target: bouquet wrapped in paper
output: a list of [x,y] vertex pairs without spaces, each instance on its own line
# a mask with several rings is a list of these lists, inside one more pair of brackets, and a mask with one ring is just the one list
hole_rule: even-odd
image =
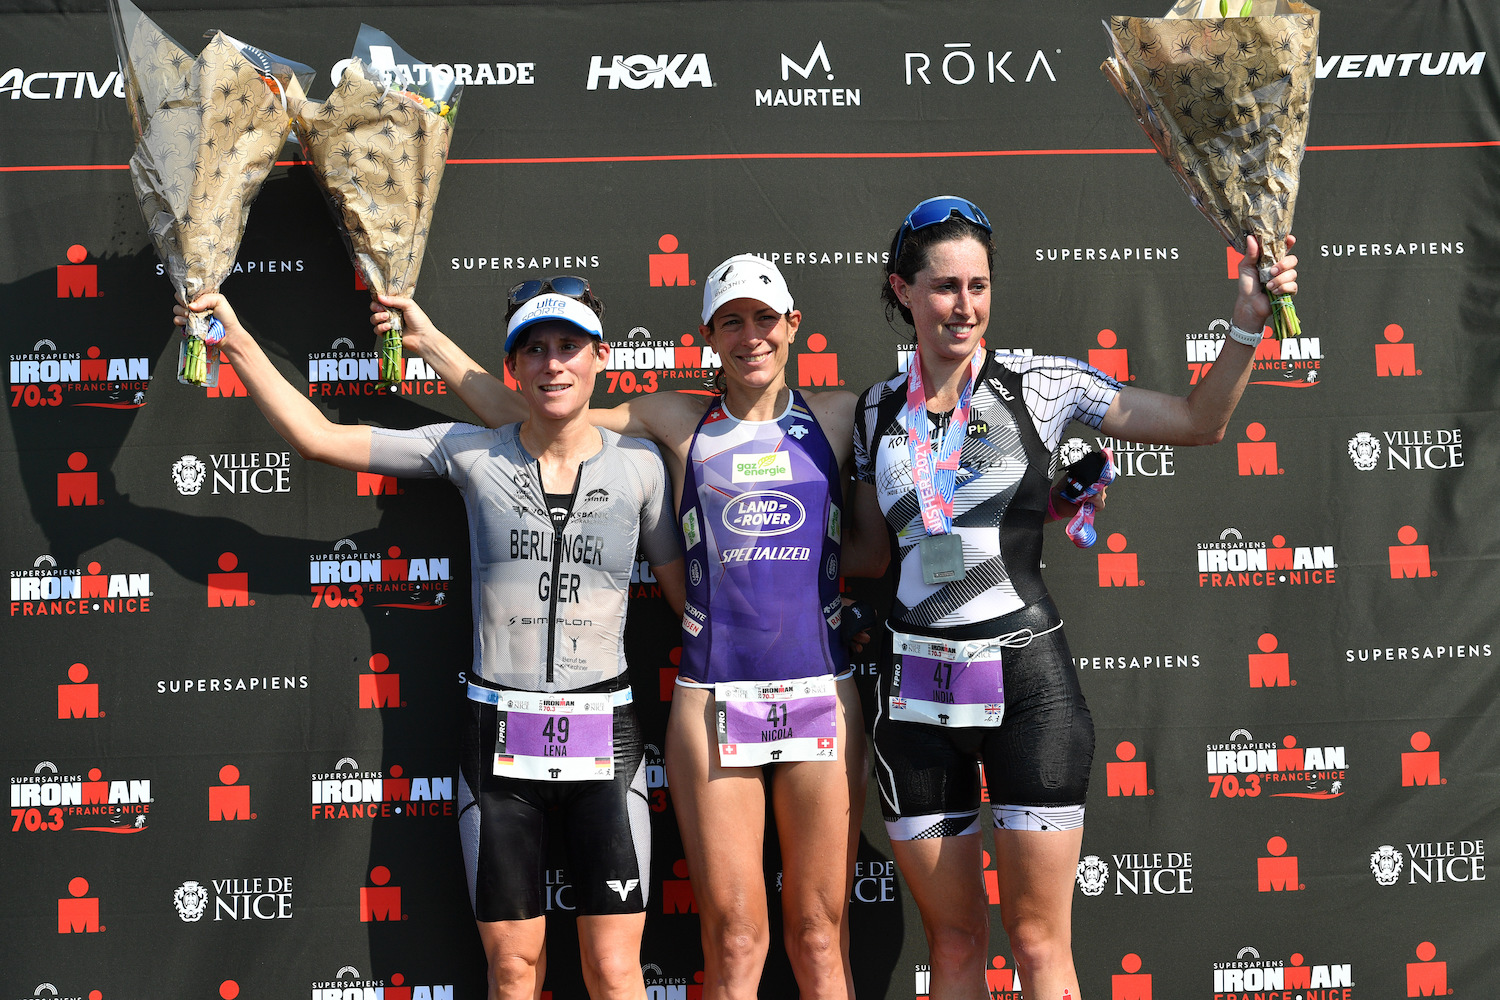
[[[384,33],[362,24],[352,59],[345,64],[340,82],[325,101],[302,100],[294,110],[297,136],[325,191],[359,273],[372,294],[414,295],[462,89],[447,66],[423,64],[406,54]],[[392,313],[391,330],[380,338],[380,386],[393,387],[403,380],[399,313]]]
[[[1130,104],[1139,123],[1196,206],[1239,252],[1246,251],[1246,233],[1256,234],[1261,246],[1260,275],[1267,282],[1271,264],[1286,253],[1286,237],[1291,229],[1315,77],[1319,11],[1298,0],[1179,0],[1163,18],[1111,17],[1106,23],[1114,53],[1100,68]],[[1301,333],[1290,295],[1273,298],[1273,329],[1278,338]]]
[[[217,32],[195,59],[128,0],[111,0],[111,22],[136,139],[129,174],[150,235],[176,292],[186,302],[217,288],[232,271],[247,219],[248,209],[287,138],[289,127],[287,91],[299,88],[298,76],[310,81],[312,68],[283,60]],[[217,373],[216,333],[210,329],[210,316],[191,314],[179,355],[178,380],[195,385],[215,385]]]

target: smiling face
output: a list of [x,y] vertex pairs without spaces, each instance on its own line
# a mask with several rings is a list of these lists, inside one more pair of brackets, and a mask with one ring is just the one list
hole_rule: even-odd
[[801,319],[800,310],[784,314],[764,303],[748,297],[729,301],[717,309],[706,326],[700,326],[700,331],[711,348],[719,355],[725,377],[730,383],[759,390],[776,384],[783,379],[790,348]]
[[537,324],[526,331],[524,341],[506,357],[506,366],[512,377],[517,381],[534,417],[559,420],[575,417],[587,408],[597,375],[606,365],[609,347],[570,323],[558,321]]
[[967,236],[935,244],[929,249],[926,267],[916,273],[910,283],[897,274],[890,275],[890,284],[898,299],[911,313],[919,347],[934,360],[958,361],[967,359],[978,346],[987,327],[990,309],[990,271],[986,249],[978,240]]

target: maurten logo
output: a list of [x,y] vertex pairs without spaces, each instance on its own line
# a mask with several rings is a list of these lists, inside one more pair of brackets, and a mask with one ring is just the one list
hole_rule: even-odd
[[[838,88],[826,86],[794,87],[755,89],[755,107],[851,107],[861,105],[861,93],[859,89]],[[804,64],[783,52],[780,57],[780,75],[783,83],[794,83],[793,76],[809,84],[814,82],[815,70],[817,82],[831,84],[835,78],[824,44],[820,39]]]

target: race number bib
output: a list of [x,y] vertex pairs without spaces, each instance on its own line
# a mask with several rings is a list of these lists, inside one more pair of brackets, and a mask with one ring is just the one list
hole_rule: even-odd
[[894,637],[894,663],[889,708],[890,718],[954,728],[999,727],[1004,715],[1003,664],[1000,648],[987,640],[968,642],[948,642],[897,633]]
[[497,708],[497,728],[493,770],[496,775],[538,781],[568,781],[607,780],[613,778],[613,706],[611,694],[546,694],[506,691],[501,694]]
[[720,764],[725,767],[748,766],[794,761],[837,760],[837,700],[834,677],[826,676],[769,682],[728,682],[715,684],[716,714]]

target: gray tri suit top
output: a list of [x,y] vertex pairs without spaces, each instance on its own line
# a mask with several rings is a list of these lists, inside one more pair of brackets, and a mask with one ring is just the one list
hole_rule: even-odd
[[570,691],[618,678],[626,671],[623,636],[627,601],[638,545],[650,565],[666,565],[679,555],[664,466],[655,445],[599,428],[605,447],[582,464],[571,514],[556,531],[544,494],[539,465],[521,446],[518,423],[493,429],[455,423],[430,425],[407,431],[372,429],[370,468],[376,473],[412,478],[446,478],[462,492],[468,514],[473,586],[474,674],[488,683],[510,689],[547,692]]

